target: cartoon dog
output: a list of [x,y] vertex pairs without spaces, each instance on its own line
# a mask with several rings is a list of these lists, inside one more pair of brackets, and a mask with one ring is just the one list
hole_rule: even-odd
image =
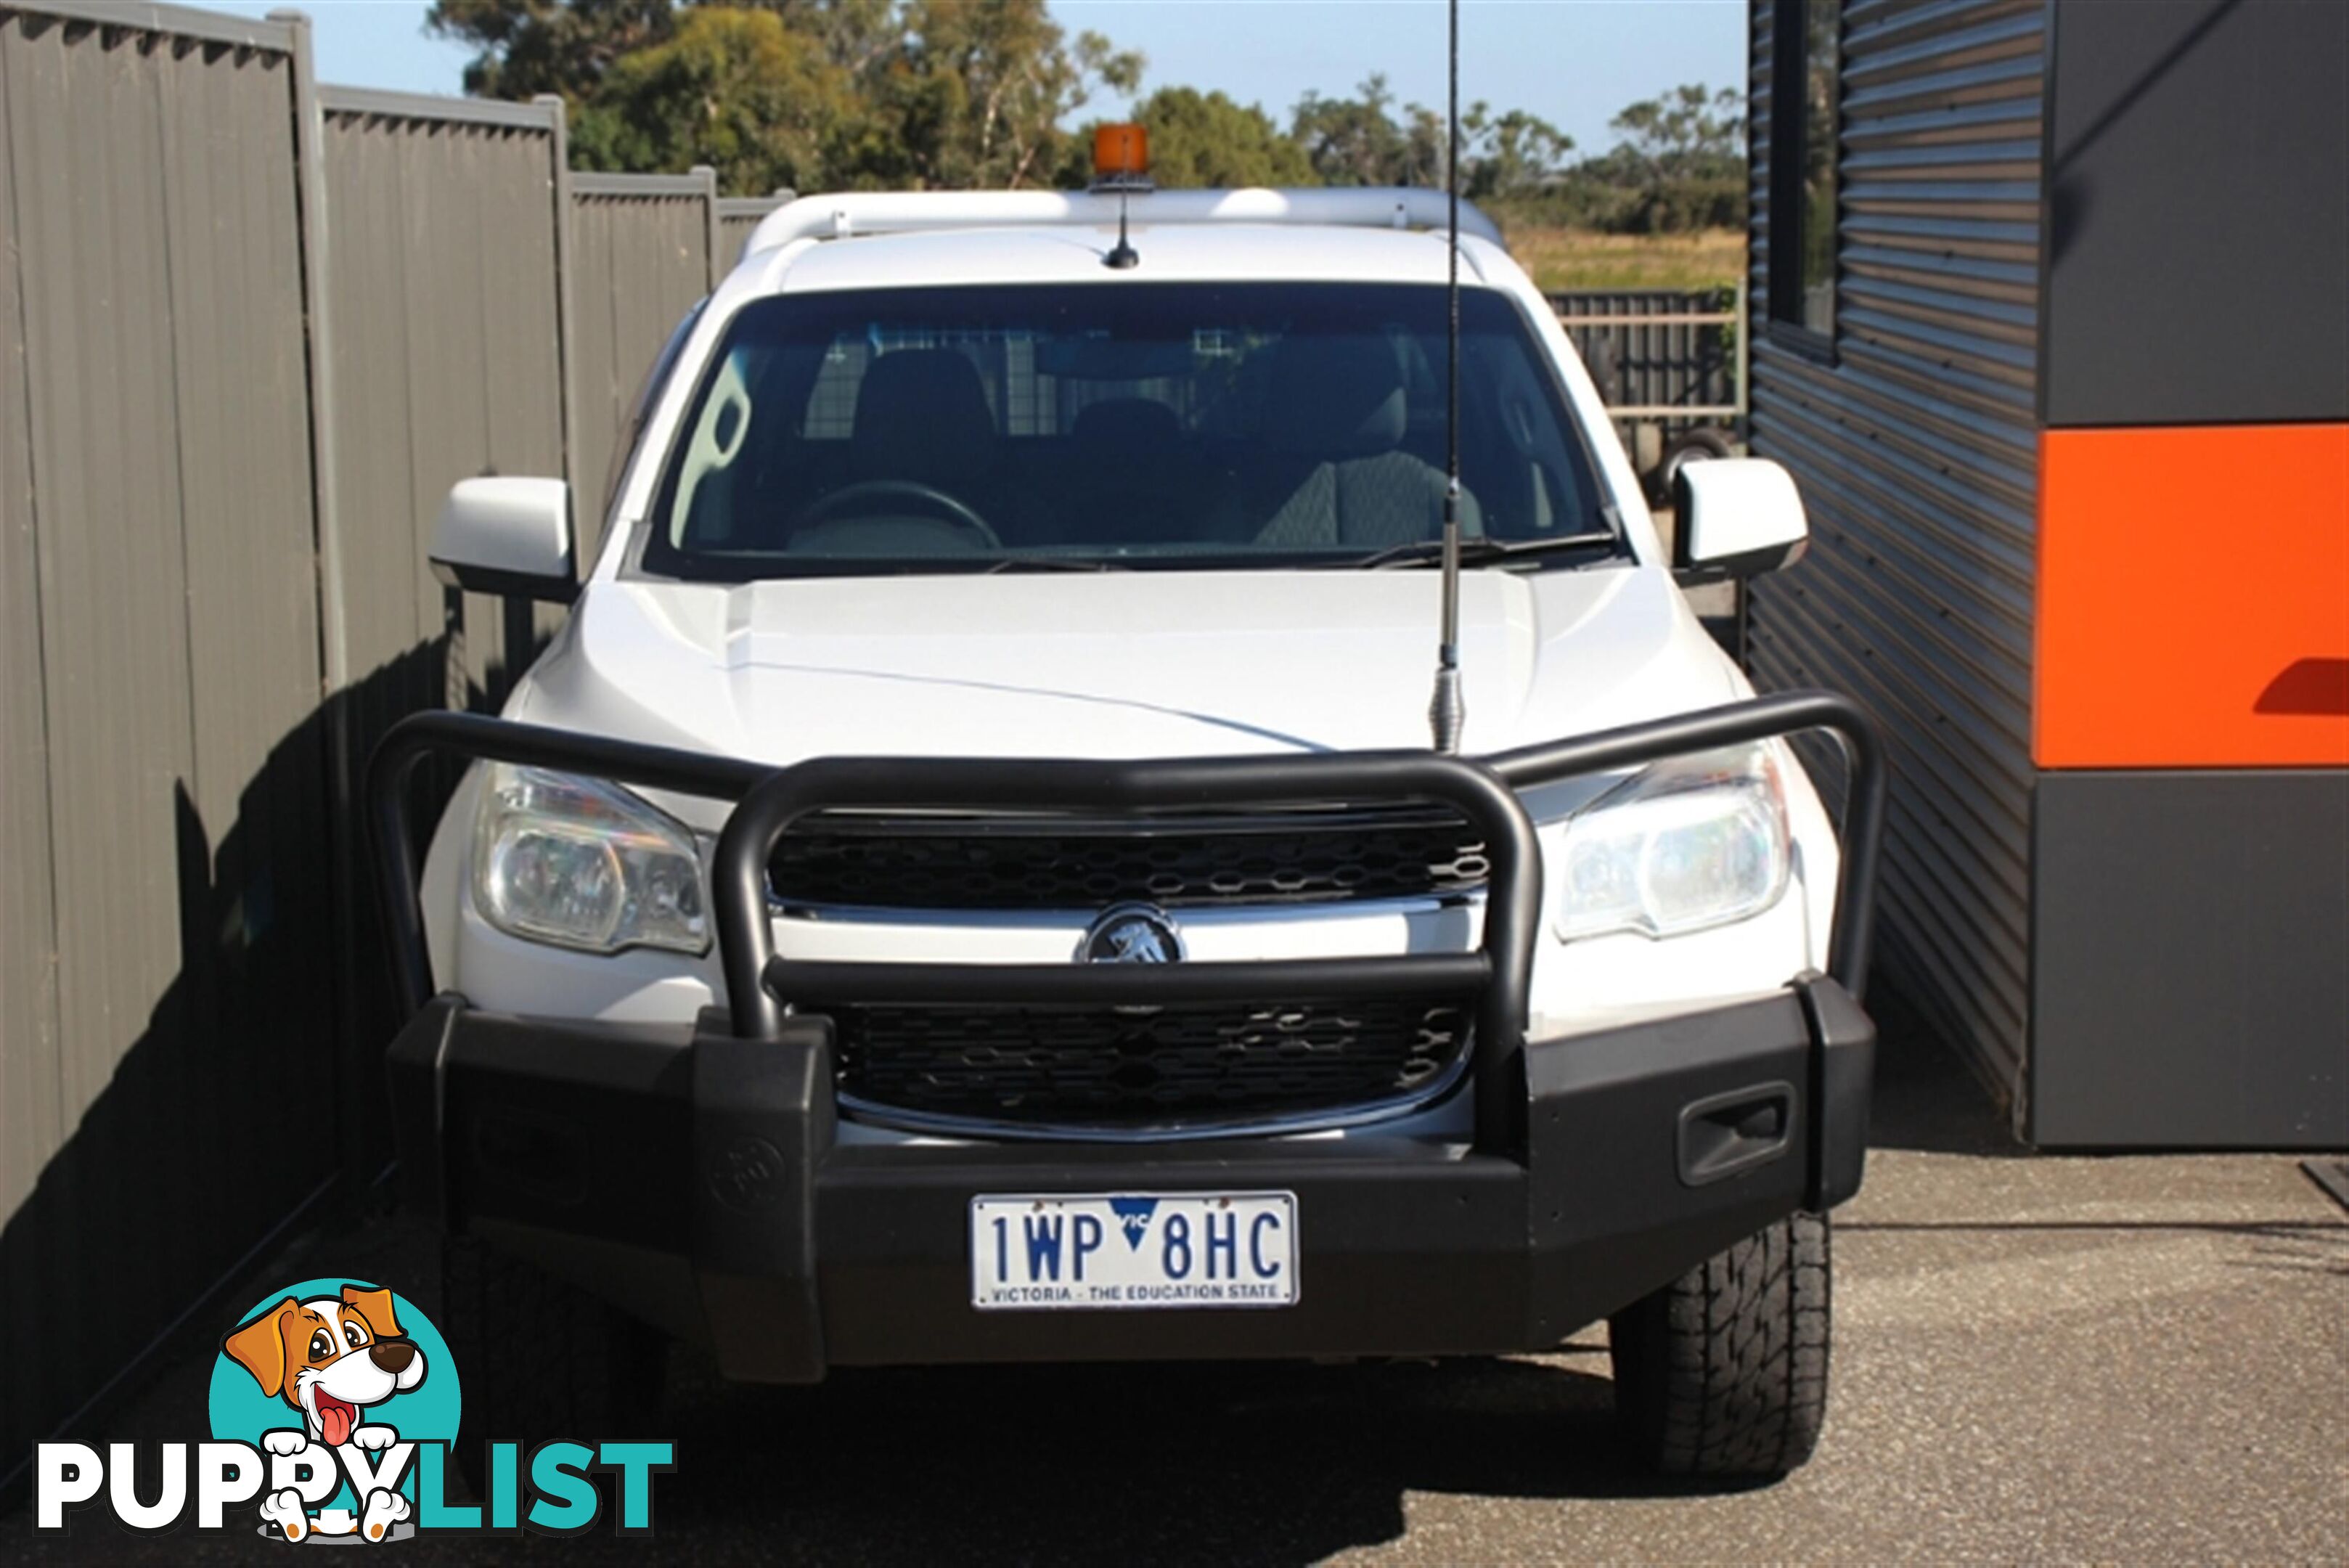
[[[361,1411],[418,1386],[426,1375],[426,1357],[399,1330],[389,1291],[346,1284],[338,1295],[284,1300],[225,1337],[222,1351],[252,1375],[265,1395],[282,1399],[303,1415],[305,1429],[265,1432],[264,1446],[275,1456],[298,1453],[313,1440],[338,1449],[349,1443],[367,1451],[387,1449],[398,1438],[390,1425],[360,1423]],[[322,1535],[357,1533],[378,1542],[409,1510],[407,1499],[388,1488],[369,1492],[357,1518],[347,1510],[330,1510],[307,1518],[299,1493],[289,1488],[263,1500],[262,1516],[293,1542],[314,1531]]]

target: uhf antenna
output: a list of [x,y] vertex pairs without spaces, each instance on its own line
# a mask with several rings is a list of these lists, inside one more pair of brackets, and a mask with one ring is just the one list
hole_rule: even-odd
[[1459,0],[1449,0],[1447,310],[1447,461],[1442,541],[1441,628],[1437,665],[1429,716],[1435,752],[1456,753],[1464,717],[1458,658],[1461,468],[1459,441],[1461,321],[1459,271]]
[[1115,247],[1103,257],[1104,265],[1112,269],[1129,269],[1138,265],[1140,259],[1138,254],[1130,244],[1128,235],[1127,211],[1130,189],[1121,182],[1118,192],[1120,204],[1118,238]]

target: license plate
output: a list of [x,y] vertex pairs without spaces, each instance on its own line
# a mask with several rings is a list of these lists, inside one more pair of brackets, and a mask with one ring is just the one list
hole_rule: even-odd
[[969,1204],[973,1305],[983,1310],[1057,1310],[1286,1306],[1299,1300],[1297,1199],[1287,1191],[1257,1193],[978,1196]]

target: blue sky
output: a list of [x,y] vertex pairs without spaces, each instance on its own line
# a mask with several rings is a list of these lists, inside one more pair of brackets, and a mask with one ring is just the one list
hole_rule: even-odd
[[[1149,57],[1144,88],[1184,83],[1261,104],[1279,120],[1306,90],[1343,96],[1371,71],[1384,71],[1400,98],[1441,108],[1444,88],[1444,16],[1441,0],[1054,0],[1053,11],[1068,28],[1095,30]],[[1625,104],[1688,80],[1717,87],[1742,84],[1745,69],[1746,0],[1463,0],[1463,99],[1531,109],[1566,130],[1584,151],[1601,151],[1612,141],[1607,121]],[[424,35],[425,0],[308,0],[301,6],[314,16],[320,78],[336,84],[458,93],[467,49]],[[212,7],[259,16],[285,0],[258,0]]]

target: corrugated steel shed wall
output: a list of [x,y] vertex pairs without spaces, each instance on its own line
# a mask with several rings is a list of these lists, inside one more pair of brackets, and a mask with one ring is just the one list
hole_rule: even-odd
[[[1793,469],[1809,510],[1814,545],[1795,570],[1755,583],[1750,600],[1750,660],[1758,685],[1841,687],[1865,701],[1891,732],[1896,770],[1880,907],[1882,963],[1893,981],[1940,1017],[1994,1081],[2020,1093],[2028,981],[2030,732],[2043,55],[2046,20],[2044,0],[1852,0],[1842,15],[1841,270],[1832,365],[1791,350],[1757,325],[1752,366],[1754,450]],[[1768,297],[1771,0],[1753,5],[1753,298]]]
[[0,880],[10,889],[1,1050],[7,1150],[0,1170],[0,1470],[5,1469],[335,1169],[332,1139],[286,1136],[289,1126],[332,1125],[333,935],[318,704],[320,679],[289,30],[272,25],[200,17],[202,38],[8,11],[0,15],[0,161],[11,230],[0,270],[13,349],[0,401],[0,504],[5,504],[6,745]]
[[538,628],[528,607],[442,588],[426,564],[430,531],[450,485],[476,474],[565,476],[564,370],[556,282],[558,111],[552,108],[415,99],[323,88],[329,266],[326,297],[336,339],[329,389],[336,453],[336,504],[351,597],[347,635],[353,680],[380,680],[356,730],[363,745],[391,718],[422,704],[494,708],[528,658]]
[[574,498],[579,533],[578,557],[583,574],[600,540],[616,431],[648,367],[685,312],[708,293],[718,267],[714,180],[706,173],[685,176],[574,175],[572,244],[574,387],[577,394],[580,493]]

